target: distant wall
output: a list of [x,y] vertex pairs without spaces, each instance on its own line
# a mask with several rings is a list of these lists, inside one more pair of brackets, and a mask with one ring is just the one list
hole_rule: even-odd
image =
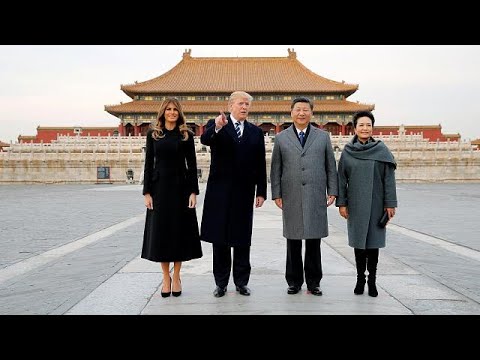
[[[60,138],[58,142],[50,144],[15,144],[9,147],[7,151],[0,152],[0,184],[23,183],[77,183],[81,184],[108,183],[140,183],[142,179],[145,137],[88,137],[82,138],[68,137]],[[420,136],[391,136],[382,138],[394,155],[398,164],[396,178],[398,182],[480,182],[480,151],[470,143],[462,142],[429,142]],[[196,137],[197,162],[199,171],[199,182],[205,182],[209,176],[210,156],[209,148],[202,145]],[[350,140],[350,137],[331,136],[337,162],[346,142]],[[267,173],[269,179],[271,155],[274,144],[274,137],[266,137]],[[109,171],[109,178],[101,178],[105,173],[98,171],[106,167]],[[133,171],[133,180],[129,180],[127,171]]]
[[[127,170],[133,170],[133,183],[140,183],[143,169],[143,159],[141,154],[137,154],[128,160],[104,160],[100,159],[94,160],[67,159],[49,160],[28,159],[18,160],[0,160],[0,184],[11,183],[76,183],[83,184],[106,183],[127,183]],[[427,158],[423,159],[415,158],[409,158],[405,156],[405,158],[397,159],[398,163],[396,178],[398,182],[480,182],[480,157],[440,159]],[[197,154],[198,166],[201,172],[200,182],[206,182],[209,173],[210,153]],[[109,167],[110,175],[109,179],[97,179],[97,171],[99,167]],[[267,171],[269,179],[271,152],[267,156]],[[337,150],[337,160],[340,154]]]
[[[139,156],[137,161],[119,161],[113,160],[105,161],[101,160],[93,161],[68,160],[64,159],[58,160],[18,160],[10,161],[0,160],[0,183],[23,183],[27,184],[40,183],[69,183],[82,184],[105,183],[127,183],[127,178],[126,171],[130,169],[134,171],[134,178],[138,183],[142,168],[142,162]],[[110,175],[108,179],[97,179],[97,173],[98,167],[109,167]]]

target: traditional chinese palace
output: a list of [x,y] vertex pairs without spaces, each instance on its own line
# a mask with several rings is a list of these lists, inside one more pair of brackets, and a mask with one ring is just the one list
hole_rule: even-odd
[[[193,57],[190,49],[184,51],[182,60],[166,73],[149,80],[121,86],[121,90],[133,100],[128,102],[114,105],[105,105],[105,111],[120,119],[118,127],[100,127],[94,128],[76,127],[38,127],[36,136],[19,136],[19,142],[50,142],[56,139],[57,135],[128,136],[145,135],[151,122],[155,121],[161,102],[167,97],[175,96],[181,101],[188,124],[197,136],[202,134],[208,120],[216,117],[220,111],[227,111],[228,96],[234,91],[239,90],[246,91],[254,97],[248,119],[261,127],[265,134],[274,135],[291,125],[290,108],[291,100],[298,96],[307,96],[314,101],[314,116],[311,121],[313,125],[328,131],[333,135],[353,135],[352,117],[355,112],[363,110],[374,110],[374,104],[364,104],[347,99],[358,90],[360,85],[334,81],[323,77],[311,71],[298,60],[294,49],[288,49],[288,57]],[[460,140],[460,134],[442,134],[441,125],[402,126],[402,130],[406,135],[421,134],[432,141]],[[377,119],[373,135],[386,134],[398,135],[400,130],[398,126],[384,126]]]
[[291,100],[298,96],[307,96],[314,101],[314,124],[334,134],[349,133],[352,129],[351,120],[354,113],[360,110],[374,110],[374,105],[360,104],[346,99],[358,90],[358,85],[329,80],[312,72],[299,61],[293,49],[288,49],[288,57],[191,57],[191,50],[186,50],[181,61],[169,71],[158,77],[142,82],[121,86],[121,90],[133,100],[127,103],[105,106],[105,110],[120,119],[120,134],[125,135],[145,134],[150,123],[155,120],[161,101],[170,96],[176,96],[182,103],[188,124],[197,135],[201,135],[208,120],[217,117],[220,110],[227,111],[228,96],[235,90],[245,90],[254,97],[248,119],[261,127],[264,133],[274,134],[291,125],[290,108]]
[[[294,49],[288,49],[288,57],[191,57],[191,50],[186,50],[180,62],[164,74],[146,81],[121,86],[121,90],[132,100],[114,105],[107,105],[103,108],[116,120],[114,126],[38,127],[36,136],[19,135],[17,144],[7,144],[0,142],[0,183],[141,183],[143,178],[145,135],[151,123],[155,120],[162,101],[167,97],[175,96],[181,101],[187,122],[197,136],[195,140],[199,181],[204,182],[208,180],[211,154],[208,147],[202,145],[198,136],[204,132],[207,121],[217,116],[220,111],[228,111],[228,98],[233,91],[244,90],[254,97],[248,119],[262,129],[266,135],[265,139],[267,171],[268,178],[272,152],[275,142],[273,136],[291,124],[290,107],[292,99],[298,96],[307,96],[314,101],[313,125],[330,132],[337,162],[345,144],[350,140],[353,133],[352,118],[355,112],[363,110],[374,110],[374,104],[363,104],[349,99],[359,88],[358,84],[334,81],[323,77],[311,71],[299,61]],[[397,182],[480,182],[480,152],[477,143],[461,141],[459,134],[442,134],[441,125],[384,125],[389,119],[377,119],[374,129],[374,136],[385,142],[394,154],[398,165],[396,176]]]

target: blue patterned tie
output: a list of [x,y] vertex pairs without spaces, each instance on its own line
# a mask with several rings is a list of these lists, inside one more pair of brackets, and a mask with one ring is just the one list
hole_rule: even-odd
[[238,138],[242,137],[241,136],[240,122],[236,122],[235,124],[235,128],[237,135]]
[[299,134],[299,136],[302,148],[304,146],[305,138],[305,133],[302,131],[300,131]]

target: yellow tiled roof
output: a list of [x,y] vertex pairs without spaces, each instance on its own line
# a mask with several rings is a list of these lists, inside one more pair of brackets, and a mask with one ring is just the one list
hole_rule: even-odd
[[441,134],[445,137],[450,138],[459,138],[462,136],[458,133],[454,134],[450,134],[446,133],[447,134]]
[[[334,112],[348,112],[348,113],[365,110],[370,111],[374,109],[374,105],[356,103],[345,100],[323,100],[319,101],[314,101],[314,113],[319,112],[325,113]],[[111,105],[105,106],[105,110],[114,116],[118,116],[122,114],[139,113],[157,113],[160,107],[161,102],[144,100],[142,101],[134,101],[118,105]],[[182,105],[184,113],[210,113],[228,110],[227,102],[199,101],[183,101]],[[290,109],[291,101],[253,101],[249,113],[253,114],[258,113],[275,113],[290,114]]]
[[73,126],[67,126],[63,127],[57,126],[52,127],[46,126],[38,126],[36,131],[41,130],[73,130],[77,128],[81,128],[83,131],[90,130],[118,130],[118,126],[102,126],[98,127],[92,126],[77,126],[71,127]]
[[181,61],[169,71],[158,77],[146,81],[120,86],[123,91],[132,98],[137,94],[169,94],[167,95],[196,93],[209,94],[228,94],[236,90],[242,90],[253,94],[258,93],[295,93],[299,94],[324,93],[341,93],[348,97],[358,89],[358,84],[348,84],[331,80],[314,73],[297,60],[295,52],[289,50],[289,57],[192,57],[189,52],[185,52]]

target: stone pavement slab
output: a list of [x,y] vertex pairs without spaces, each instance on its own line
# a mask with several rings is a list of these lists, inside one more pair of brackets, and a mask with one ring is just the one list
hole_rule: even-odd
[[[0,285],[0,314],[86,314],[173,315],[177,314],[210,315],[291,315],[366,315],[449,314],[464,315],[480,314],[480,295],[478,283],[478,246],[469,246],[479,241],[471,230],[472,224],[464,223],[458,238],[451,238],[463,208],[443,208],[435,203],[436,186],[425,187],[410,185],[398,188],[404,209],[387,230],[387,248],[381,250],[377,283],[379,294],[377,298],[352,294],[356,279],[353,249],[348,246],[345,220],[339,217],[337,208],[329,207],[330,236],[322,240],[322,259],[324,275],[321,284],[324,295],[317,297],[307,294],[305,286],[300,294],[288,295],[285,277],[286,242],[282,235],[281,211],[269,199],[261,209],[255,210],[251,256],[252,272],[249,284],[253,294],[247,298],[236,293],[232,279],[226,296],[218,299],[213,297],[212,244],[202,243],[204,257],[183,263],[182,272],[183,293],[179,298],[162,298],[159,293],[162,279],[160,265],[140,258],[144,208],[139,185],[104,187],[77,187],[73,186],[37,187],[27,189],[32,198],[52,198],[55,202],[37,202],[28,204],[39,217],[22,232],[17,231],[15,222],[26,203],[16,204],[15,188],[1,189],[6,197],[2,199],[7,222],[2,225],[2,258],[0,274],[10,274]],[[55,254],[55,258],[28,271],[21,271],[15,268],[48,254]],[[420,216],[428,211],[437,214],[441,222],[424,224]],[[478,207],[472,191],[467,207],[473,214]],[[204,187],[198,199],[197,213],[201,222]],[[456,189],[444,186],[442,199],[456,194]],[[428,196],[427,207],[423,206],[422,196]],[[81,248],[82,243],[91,238],[95,239]],[[436,233],[431,233],[429,229],[436,225]],[[447,215],[453,211],[456,215],[452,219]],[[30,253],[24,252],[26,242]],[[111,232],[100,236],[107,229]]]

